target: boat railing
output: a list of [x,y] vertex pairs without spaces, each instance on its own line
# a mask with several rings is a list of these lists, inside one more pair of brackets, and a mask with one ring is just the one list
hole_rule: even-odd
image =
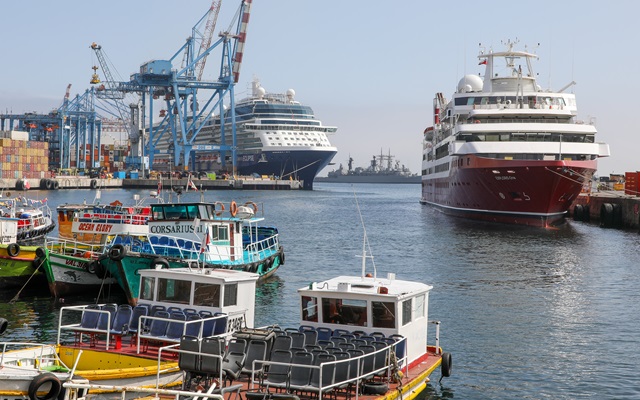
[[277,252],[279,248],[279,234],[275,234],[262,240],[255,242],[250,243],[245,246],[245,252],[248,258],[245,262],[254,262],[258,261],[263,260],[268,257]]
[[22,342],[1,342],[2,352],[0,359],[0,367],[3,368],[10,365],[23,367],[32,367],[39,371],[49,369],[46,367],[58,366],[59,369],[70,370],[58,356],[55,346],[47,344],[30,343]]
[[[254,360],[251,366],[252,372],[250,380],[250,389],[254,389],[255,385],[263,386],[262,380],[263,376],[260,372],[270,365],[278,365],[287,366],[291,369],[296,368],[304,368],[312,370],[318,370],[318,386],[314,386],[314,391],[317,391],[318,399],[321,400],[323,394],[334,388],[341,387],[347,387],[352,384],[357,398],[359,393],[361,393],[360,386],[375,376],[379,377],[387,382],[394,378],[395,372],[400,370],[399,366],[402,360],[406,366],[406,356],[401,360],[396,359],[396,348],[402,341],[406,341],[405,337],[397,342],[364,354],[338,360],[323,362],[317,365],[299,364],[273,361],[269,360]],[[350,365],[346,368],[350,368],[355,364],[358,373],[354,375],[350,374],[345,379],[339,380],[332,379],[328,385],[323,378],[327,365],[332,375],[338,366],[345,363]],[[382,359],[379,357],[384,357],[384,362],[381,366],[374,360]],[[365,369],[365,363],[372,365]],[[258,365],[262,365],[262,369],[258,368]]]
[[164,399],[190,399],[194,400],[198,399],[225,400],[224,395],[231,392],[235,392],[239,395],[242,385],[235,385],[221,389],[219,394],[214,394],[210,392],[217,387],[213,384],[208,392],[194,392],[179,390],[156,388],[129,386],[121,386],[105,385],[86,383],[88,381],[79,382],[72,380],[63,383],[63,387],[67,389],[65,392],[64,400],[85,400],[89,398],[87,394],[92,393],[91,397],[95,396],[95,393],[100,393],[100,391],[118,392],[122,399],[129,398],[136,398],[141,397],[140,394],[148,394],[147,398]]
[[46,237],[44,244],[49,251],[50,252],[72,256],[95,259],[104,252],[104,246],[100,244],[92,244],[71,239],[58,238],[50,237]]
[[[111,311],[104,309],[100,309],[105,305],[95,305],[96,309],[87,305],[71,306],[65,306],[60,309],[56,344],[61,344],[62,334],[63,331],[72,331],[76,336],[76,342],[82,343],[84,334],[88,334],[92,345],[98,339],[96,335],[101,334],[106,335],[105,344],[106,351],[110,348],[110,344],[112,325]],[[97,323],[89,325],[83,324],[82,316],[86,313],[92,313],[96,314],[96,318],[88,318]],[[98,319],[103,318],[100,314],[106,314],[106,325],[105,329],[98,328]],[[65,319],[81,320],[79,322],[63,325],[63,315]],[[80,313],[80,317],[69,317],[69,313],[76,314]]]

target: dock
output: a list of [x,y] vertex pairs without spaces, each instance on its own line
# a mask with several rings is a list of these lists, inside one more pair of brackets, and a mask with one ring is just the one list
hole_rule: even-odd
[[[54,178],[30,179],[0,179],[0,189],[20,191],[29,190],[88,189],[132,188],[139,189],[157,189],[159,180],[155,179],[131,179],[109,178],[90,178],[86,176],[58,176]],[[283,180],[248,177],[238,177],[234,179],[192,179],[193,184],[199,189],[214,190],[299,190],[303,188],[303,183],[298,180]],[[163,189],[167,189],[181,187],[185,189],[188,183],[187,177],[180,179],[162,179]]]
[[584,193],[580,194],[570,209],[573,219],[579,221],[599,223],[601,227],[608,228],[635,229],[640,229],[640,196],[625,194],[624,191],[609,190],[592,193]]

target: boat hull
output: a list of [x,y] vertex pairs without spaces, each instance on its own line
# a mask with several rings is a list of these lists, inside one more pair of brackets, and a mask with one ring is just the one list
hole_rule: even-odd
[[34,286],[41,285],[44,287],[46,280],[36,253],[38,246],[19,246],[19,253],[14,256],[10,255],[8,249],[9,245],[0,245],[0,288],[20,287],[28,283]]
[[47,257],[44,266],[46,276],[51,294],[54,298],[59,298],[64,296],[98,291],[106,286],[116,284],[115,279],[108,277],[102,278],[98,276],[90,265],[94,260],[90,258],[86,258],[47,251]]
[[596,161],[519,161],[490,159],[479,157],[470,157],[469,166],[452,167],[448,176],[439,178],[423,178],[421,203],[435,206],[446,214],[478,220],[545,227],[554,225],[563,221],[569,208],[581,191],[584,184],[589,182],[596,169]]
[[303,189],[312,190],[315,177],[333,158],[337,152],[332,150],[302,150],[288,151],[264,151],[260,154],[239,154],[237,166],[239,174],[244,175],[250,175],[256,173],[260,175],[278,176],[282,179],[288,179],[289,177],[302,181],[303,185]]

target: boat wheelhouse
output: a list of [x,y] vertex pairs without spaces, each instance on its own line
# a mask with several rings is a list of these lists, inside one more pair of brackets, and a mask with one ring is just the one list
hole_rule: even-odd
[[319,282],[314,282],[298,291],[301,307],[301,325],[317,328],[322,327],[337,330],[359,331],[367,333],[377,332],[386,337],[397,335],[407,338],[406,348],[407,362],[411,364],[424,360],[429,322],[428,317],[429,293],[433,286],[418,282],[395,279],[395,274],[391,273],[385,280],[371,276],[342,276]]

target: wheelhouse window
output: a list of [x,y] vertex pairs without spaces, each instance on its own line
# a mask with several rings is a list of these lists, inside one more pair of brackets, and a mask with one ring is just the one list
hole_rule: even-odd
[[186,281],[171,279],[160,278],[158,281],[158,295],[157,300],[159,301],[182,304],[189,304],[189,298],[191,290],[191,281]]
[[234,284],[229,284],[224,286],[224,306],[233,306],[237,305],[237,293],[238,295],[237,283],[232,283]]
[[216,284],[202,283],[195,283],[194,294],[194,306],[202,306],[220,308],[220,295],[221,289],[220,285]]
[[302,296],[302,319],[305,321],[318,322],[318,302],[316,297]]
[[425,313],[425,298],[424,294],[419,296],[415,297],[415,305],[413,319],[415,320],[424,317]]
[[142,280],[142,289],[140,295],[140,299],[147,300],[153,300],[155,285],[155,278],[145,277]]
[[408,299],[402,302],[402,326],[404,326],[411,322],[412,318],[412,299]]
[[366,326],[367,322],[367,304],[365,300],[337,299],[323,298],[322,302],[323,322],[356,326]]
[[372,326],[375,328],[395,328],[396,316],[395,307],[395,303],[391,302],[381,302],[373,301],[372,304]]

